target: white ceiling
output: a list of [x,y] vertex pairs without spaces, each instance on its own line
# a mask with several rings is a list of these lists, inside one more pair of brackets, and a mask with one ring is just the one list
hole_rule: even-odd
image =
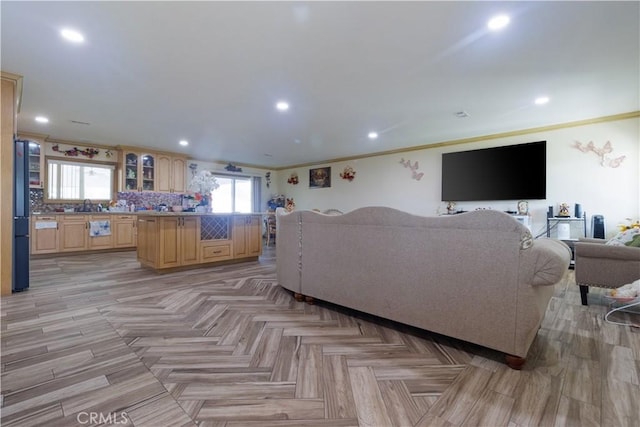
[[[24,75],[23,103],[18,123],[19,131],[35,132],[80,143],[137,145],[184,153],[201,160],[219,160],[274,168],[423,145],[455,139],[536,127],[640,110],[640,2],[634,2],[120,2],[15,2],[1,1],[2,71]],[[511,25],[495,34],[486,29],[486,21],[497,12],[511,15]],[[85,34],[85,43],[75,46],[58,36],[61,28],[70,26]],[[280,98],[290,101],[291,109],[283,114],[273,107]],[[546,106],[533,105],[534,97],[545,94],[552,99]],[[51,121],[44,125],[34,122],[35,115],[46,115]],[[374,142],[366,137],[371,129],[381,134]],[[178,139],[188,139],[189,147],[179,147]],[[461,119],[454,114],[464,110],[471,116]]]

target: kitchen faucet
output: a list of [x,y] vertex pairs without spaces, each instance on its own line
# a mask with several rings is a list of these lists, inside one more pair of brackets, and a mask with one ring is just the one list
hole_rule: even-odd
[[91,200],[89,199],[85,199],[83,203],[82,211],[85,212],[92,212],[93,210],[93,204]]

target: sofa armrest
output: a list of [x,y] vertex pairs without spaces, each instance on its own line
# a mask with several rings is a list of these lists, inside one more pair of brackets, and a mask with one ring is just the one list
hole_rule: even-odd
[[528,249],[523,250],[523,266],[522,270],[524,274],[523,281],[530,285],[554,285],[563,278],[568,269],[571,258],[571,249],[563,242],[559,240],[547,238],[535,239],[533,246]]
[[574,244],[576,258],[583,257],[606,259],[626,260],[635,261],[640,261],[640,248],[624,246],[607,245],[603,243],[593,243],[589,241],[579,241]]

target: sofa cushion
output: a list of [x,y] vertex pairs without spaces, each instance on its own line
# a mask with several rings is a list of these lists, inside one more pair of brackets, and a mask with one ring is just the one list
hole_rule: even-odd
[[632,240],[625,243],[626,246],[635,247],[640,247],[640,234],[635,234],[637,235],[633,236]]
[[607,245],[620,246],[626,246],[627,242],[631,242],[634,238],[636,236],[640,234],[640,228],[633,228],[626,230],[619,233],[608,241],[606,243]]

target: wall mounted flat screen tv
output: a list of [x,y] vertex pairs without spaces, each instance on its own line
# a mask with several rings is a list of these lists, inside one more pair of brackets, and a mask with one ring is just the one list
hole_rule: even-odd
[[442,201],[470,201],[525,200],[546,199],[546,141],[536,142],[459,152],[447,153],[442,154]]

